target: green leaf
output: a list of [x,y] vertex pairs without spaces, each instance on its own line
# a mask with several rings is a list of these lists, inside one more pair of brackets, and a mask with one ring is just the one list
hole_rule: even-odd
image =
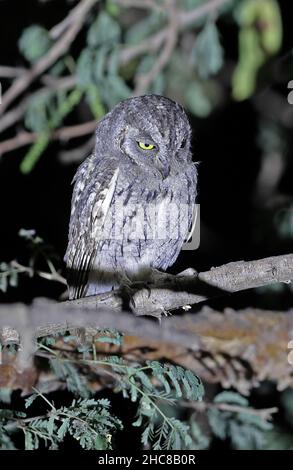
[[38,396],[38,394],[34,394],[30,395],[27,399],[26,397],[25,404],[25,408],[29,408]]
[[166,15],[159,12],[153,12],[145,18],[143,20],[135,22],[133,26],[129,27],[126,32],[125,39],[126,44],[137,44],[144,40],[149,36],[158,30],[164,23],[164,19]]
[[70,418],[64,418],[62,423],[58,430],[57,435],[58,439],[62,442],[65,436],[68,431],[70,423]]
[[102,11],[94,22],[91,26],[88,32],[87,37],[87,42],[89,46],[95,49],[106,43],[116,43],[120,41],[121,30],[118,22],[113,19],[106,11]]
[[249,403],[247,399],[238,393],[229,391],[224,391],[220,393],[214,398],[214,403],[225,403],[234,404],[239,406],[248,407]]
[[98,435],[95,440],[95,450],[105,450],[109,448],[108,442],[107,442],[106,438],[100,435]]
[[40,135],[36,141],[31,147],[23,159],[20,165],[20,169],[21,173],[26,174],[30,173],[47,147],[48,147],[50,140],[50,134],[48,133],[42,133],[44,134],[40,134]]
[[199,34],[196,40],[192,51],[191,58],[192,62],[197,69],[200,77],[205,79],[212,75],[216,74],[221,68],[223,64],[223,49],[220,43],[218,30],[214,22],[209,21],[202,30]]
[[23,31],[18,43],[19,49],[20,51],[28,61],[33,63],[46,54],[52,45],[52,41],[47,30],[39,25],[32,25]]
[[25,431],[25,450],[34,450],[35,448],[35,444],[34,440],[33,435],[31,432],[27,431]]
[[49,418],[47,425],[47,429],[49,436],[52,436],[54,431],[55,420],[55,416],[53,415],[52,414]]
[[201,118],[205,118],[210,114],[213,109],[213,106],[210,100],[200,83],[194,82],[187,86],[184,96],[185,101],[187,106],[192,113],[197,116]]

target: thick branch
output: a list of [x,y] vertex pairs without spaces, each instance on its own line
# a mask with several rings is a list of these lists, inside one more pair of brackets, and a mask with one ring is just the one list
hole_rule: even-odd
[[[262,286],[277,282],[289,282],[293,280],[293,254],[289,254],[252,261],[241,261],[229,263],[219,267],[213,268],[209,271],[199,273],[189,270],[176,276],[168,275],[162,275],[162,279],[146,288],[139,290],[134,296],[135,308],[133,312],[137,315],[151,315],[159,317],[164,312],[199,303],[213,297],[220,296],[226,293],[231,293]],[[112,293],[102,294],[66,302],[72,305],[83,306],[90,308],[95,308],[102,305],[109,308],[122,309],[122,300],[119,291],[113,291]]]
[[[23,366],[29,367],[29,357],[33,354],[32,337],[41,337],[79,328],[86,329],[84,337],[92,343],[98,329],[111,328],[126,333],[122,347],[111,347],[111,353],[122,355],[132,361],[163,360],[179,364],[194,371],[205,381],[211,383],[220,383],[227,388],[233,387],[246,395],[252,387],[256,387],[262,380],[274,380],[280,390],[293,385],[292,362],[289,357],[289,346],[293,330],[293,309],[287,312],[267,311],[250,308],[240,311],[227,309],[223,312],[217,312],[205,307],[198,314],[186,315],[163,318],[160,327],[154,320],[138,318],[130,313],[111,310],[100,307],[95,311],[82,308],[73,308],[69,305],[48,303],[37,301],[30,307],[19,304],[0,306],[0,327],[9,324],[11,328],[3,328],[2,343],[18,343],[19,339],[13,327],[21,332],[23,349]],[[0,368],[0,386],[5,387],[14,373],[11,367],[4,363]],[[97,343],[100,354],[104,355],[108,350],[103,343]],[[23,388],[19,384],[20,376],[17,372],[15,388]],[[10,374],[6,379],[5,371]]]

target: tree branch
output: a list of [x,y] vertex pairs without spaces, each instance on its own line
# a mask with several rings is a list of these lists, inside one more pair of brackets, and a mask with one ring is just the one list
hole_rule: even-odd
[[[95,129],[97,124],[96,121],[89,121],[82,124],[70,126],[66,126],[58,129],[52,133],[51,138],[53,140],[61,140],[65,141],[74,138],[80,137],[92,133]],[[12,151],[16,149],[30,144],[34,142],[38,138],[39,134],[37,133],[30,133],[25,131],[21,131],[15,137],[6,140],[0,143],[0,155]]]
[[66,90],[74,87],[76,83],[76,79],[74,76],[70,76],[62,78],[57,79],[48,75],[43,75],[42,81],[46,86],[33,93],[28,97],[23,99],[18,105],[3,115],[0,121],[0,132],[2,132],[14,124],[22,118],[27,108],[29,101],[38,97],[52,90]]
[[[137,84],[134,94],[142,94],[167,63],[176,41],[177,33],[190,25],[200,18],[214,11],[232,0],[211,0],[188,12],[175,12],[171,9],[169,13],[170,23],[167,27],[152,36],[138,45],[125,47],[120,50],[119,61],[122,66],[146,52],[155,52],[165,43],[162,51],[150,72],[145,76],[137,77]],[[39,60],[31,70],[6,67],[0,67],[0,73],[17,77],[11,86],[3,96],[0,108],[0,116],[7,108],[35,79],[56,62],[59,57],[65,53],[81,28],[86,15],[97,0],[82,0],[69,14],[65,19],[49,32],[54,39],[61,37],[43,58]],[[13,150],[32,143],[37,139],[38,134],[22,132],[16,136],[1,143],[0,148],[0,155]],[[0,120],[0,127],[2,131],[13,124],[22,117],[26,107],[26,99]],[[144,3],[146,8],[154,8],[156,3],[151,0]],[[93,128],[86,123],[84,135],[92,132]],[[62,80],[68,80],[72,85],[74,78],[66,77]],[[49,77],[42,77],[48,84]],[[135,6],[142,7],[142,1]],[[158,9],[164,8],[157,4]],[[76,136],[79,136],[77,128]],[[131,4],[127,2],[127,7]]]
[[[154,52],[158,50],[166,40],[169,32],[169,27],[167,27],[148,38],[137,45],[124,47],[121,51],[119,58],[122,65],[129,63],[130,61],[147,52]],[[211,0],[187,12],[178,12],[178,30],[181,31],[185,28],[192,25],[195,22],[202,17],[208,15],[224,5],[231,2],[231,0]]]
[[[98,330],[108,328],[126,333],[122,346],[111,346],[111,353],[121,355],[129,360],[141,362],[163,359],[172,363],[176,363],[195,372],[207,383],[220,383],[225,388],[233,387],[243,394],[248,394],[250,389],[258,386],[261,381],[268,380],[275,381],[279,390],[293,386],[292,364],[289,360],[289,343],[292,339],[293,329],[293,309],[287,312],[273,311],[264,311],[252,308],[240,311],[229,309],[219,313],[205,306],[197,315],[192,314],[163,318],[160,327],[154,320],[135,317],[132,313],[119,312],[99,306],[95,311],[84,308],[74,308],[70,305],[58,304],[36,300],[32,306],[13,304],[0,306],[0,327],[3,327],[1,344],[20,343],[16,329],[21,333],[22,347],[22,368],[28,368],[33,354],[33,336],[38,338],[68,331],[76,335],[76,330],[81,328],[84,334],[78,336],[91,344]],[[3,353],[3,366],[0,364],[0,387],[5,387],[15,373],[15,388],[24,388],[19,385],[20,374],[6,364]],[[104,343],[97,343],[99,353],[103,356],[109,351]],[[27,378],[23,378],[21,383],[27,382]],[[33,374],[26,372],[29,378]]]
[[249,414],[254,416],[258,416],[262,419],[266,421],[272,421],[272,414],[278,412],[278,407],[273,407],[261,409],[256,409],[248,407],[238,406],[227,403],[215,403],[202,401],[200,402],[181,402],[182,405],[200,412],[204,412],[210,409],[217,409],[222,411],[226,411],[234,413]]
[[[164,312],[203,302],[210,298],[220,296],[227,293],[231,293],[262,286],[277,282],[291,282],[293,278],[293,254],[289,254],[252,261],[241,261],[229,263],[219,267],[213,268],[209,271],[197,273],[192,270],[188,270],[176,276],[168,274],[162,274],[161,279],[157,282],[137,291],[133,298],[136,306],[133,310],[136,315],[149,315],[160,317]],[[67,301],[68,304],[90,308],[95,308],[101,305],[109,308],[122,309],[122,300],[119,290],[109,293],[86,297],[81,299]]]

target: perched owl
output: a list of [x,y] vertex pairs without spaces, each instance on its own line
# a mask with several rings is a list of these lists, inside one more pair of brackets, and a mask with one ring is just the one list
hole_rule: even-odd
[[196,193],[197,173],[190,149],[191,131],[187,116],[180,105],[165,97],[156,95],[146,95],[129,99],[120,103],[97,124],[95,148],[92,154],[79,167],[74,178],[74,183],[68,245],[65,257],[68,273],[69,298],[73,299],[105,292],[129,282],[145,281],[153,270],[165,270],[175,262],[189,231],[192,221]]

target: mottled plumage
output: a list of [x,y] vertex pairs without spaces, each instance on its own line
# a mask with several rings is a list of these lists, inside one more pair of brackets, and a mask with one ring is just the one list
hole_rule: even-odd
[[190,149],[191,130],[186,114],[180,105],[164,97],[155,95],[146,95],[121,102],[97,124],[95,151],[80,165],[74,178],[74,183],[68,245],[65,257],[68,271],[69,298],[77,298],[107,291],[127,281],[144,280],[152,268],[166,270],[177,258],[192,222],[192,214],[196,193],[196,168],[192,160]]

